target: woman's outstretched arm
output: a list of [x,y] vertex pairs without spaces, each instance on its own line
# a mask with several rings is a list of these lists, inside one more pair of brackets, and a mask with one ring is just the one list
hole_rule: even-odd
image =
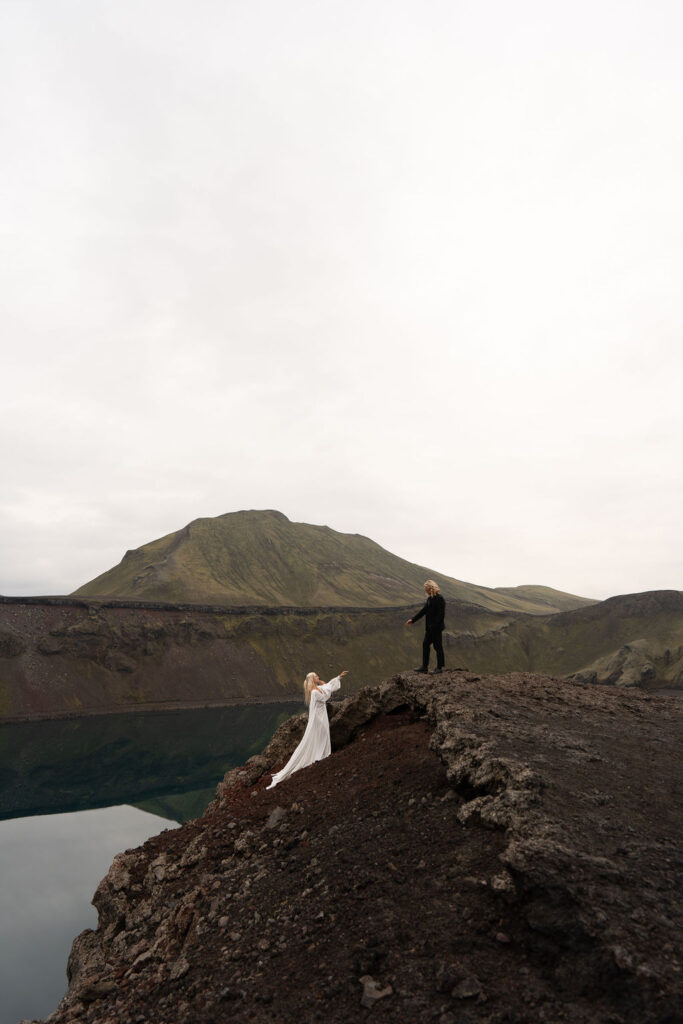
[[326,699],[330,697],[332,693],[340,688],[341,684],[341,678],[348,673],[348,670],[344,670],[337,676],[332,679],[322,687],[323,695]]

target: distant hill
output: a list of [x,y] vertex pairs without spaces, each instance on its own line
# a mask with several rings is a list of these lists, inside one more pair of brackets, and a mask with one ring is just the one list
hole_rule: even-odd
[[279,511],[238,511],[213,518],[197,519],[180,530],[126,553],[121,563],[75,591],[78,596],[131,598],[162,601],[242,605],[273,605],[311,607],[344,606],[389,606],[420,602],[425,578],[436,578],[446,599],[460,600],[488,610],[543,614],[591,605],[593,601],[540,586],[490,589],[447,577],[436,570],[413,564],[391,553],[367,537],[336,532],[328,527],[292,522]]
[[683,593],[679,591],[654,591],[614,597],[592,606],[544,616],[518,616],[503,625],[476,636],[471,633],[453,637],[447,659],[480,671],[535,671],[557,676],[570,676],[579,681],[609,685],[683,688]]
[[532,602],[540,608],[545,608],[546,612],[567,611],[597,603],[586,599],[578,598],[574,595],[568,594],[546,586],[538,585],[524,585],[513,587],[500,587],[494,588],[496,593],[509,597],[521,599]]

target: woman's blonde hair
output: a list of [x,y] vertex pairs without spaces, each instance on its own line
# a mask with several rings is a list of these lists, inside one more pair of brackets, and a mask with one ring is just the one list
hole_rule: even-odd
[[430,579],[425,582],[424,586],[429,596],[434,596],[440,592],[440,588],[436,582]]
[[305,678],[304,683],[304,691],[305,703],[308,705],[310,701],[310,695],[312,691],[317,685],[315,681],[317,676],[316,672],[309,672]]

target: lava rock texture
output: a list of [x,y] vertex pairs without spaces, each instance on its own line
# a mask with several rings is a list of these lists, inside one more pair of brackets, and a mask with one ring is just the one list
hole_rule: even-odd
[[454,1024],[673,1024],[681,1019],[680,945],[683,921],[675,874],[680,866],[681,704],[675,699],[585,685],[535,675],[479,676],[463,671],[431,677],[405,673],[329,706],[334,754],[268,791],[271,770],[281,766],[303,733],[305,714],[283,725],[263,753],[227,775],[203,817],[118,855],[94,897],[100,925],[76,938],[68,965],[69,991],[48,1022],[119,1024],[249,1021],[265,1024],[360,1021]]

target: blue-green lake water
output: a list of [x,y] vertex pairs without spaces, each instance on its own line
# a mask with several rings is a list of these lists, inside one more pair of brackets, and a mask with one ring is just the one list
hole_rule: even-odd
[[0,1024],[16,1024],[19,1020],[44,1017],[54,1010],[66,989],[66,964],[72,941],[81,930],[96,927],[96,913],[89,901],[115,854],[203,812],[225,772],[263,749],[279,724],[292,714],[305,710],[301,704],[280,704],[112,715],[0,726]]

